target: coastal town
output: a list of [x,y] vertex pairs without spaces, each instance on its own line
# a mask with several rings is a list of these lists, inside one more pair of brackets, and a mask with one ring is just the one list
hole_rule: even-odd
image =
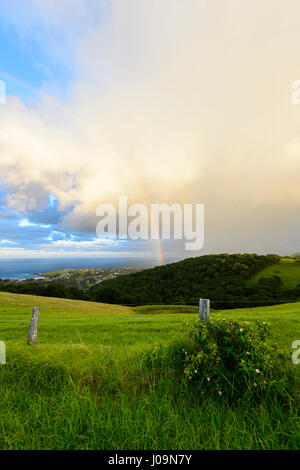
[[33,278],[35,282],[48,283],[59,283],[68,286],[75,286],[81,289],[87,289],[92,286],[100,283],[105,280],[113,279],[121,275],[126,275],[141,271],[143,268],[127,267],[117,267],[119,268],[87,269],[67,269],[44,273],[34,273],[31,278],[25,279],[19,282],[25,283],[28,282],[32,282]]

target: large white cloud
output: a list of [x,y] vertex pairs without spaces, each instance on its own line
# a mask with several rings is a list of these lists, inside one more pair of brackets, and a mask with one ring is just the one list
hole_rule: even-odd
[[[175,0],[114,0],[103,2],[59,0],[51,1],[32,0],[25,3],[34,15],[25,17],[7,5],[7,15],[25,39],[38,32],[48,52],[58,60],[73,61],[76,72],[69,99],[63,101],[43,95],[35,107],[29,109],[15,99],[8,100],[8,104],[0,109],[0,169],[10,190],[8,205],[16,210],[31,209],[50,193],[59,197],[61,209],[74,204],[75,208],[64,221],[64,225],[75,229],[95,227],[95,208],[102,202],[115,202],[118,194],[127,194],[132,202],[202,202],[206,204],[208,231],[205,246],[219,250],[294,250],[298,242],[290,232],[300,228],[295,222],[300,196],[298,177],[300,168],[299,149],[300,108],[290,103],[290,85],[300,74],[298,55],[300,6],[298,1],[268,0],[263,2],[240,0],[183,1]],[[66,44],[58,45],[59,31]],[[283,216],[286,232],[281,226]]]

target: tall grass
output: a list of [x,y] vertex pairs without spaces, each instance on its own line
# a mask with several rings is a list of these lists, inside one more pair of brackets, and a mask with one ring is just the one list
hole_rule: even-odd
[[[32,298],[28,296],[10,296],[0,294],[0,339],[7,343],[7,365],[0,368],[0,449],[152,449],[300,449],[300,422],[298,397],[294,390],[285,401],[267,395],[255,405],[243,397],[235,401],[206,392],[202,394],[197,384],[188,384],[183,372],[181,350],[187,347],[189,325],[185,327],[185,322],[195,323],[196,315],[183,308],[174,315],[174,307],[147,307],[134,310],[114,310],[114,306],[93,305],[54,299],[48,304],[47,299]],[[223,314],[226,318],[254,320],[259,317],[270,322],[274,334],[272,338],[287,355],[292,341],[300,338],[300,304],[294,305],[240,310]],[[35,347],[26,346],[26,340],[31,306],[39,305],[44,300],[39,327],[39,342]],[[291,369],[287,358],[285,368],[286,377],[300,385],[298,367]]]
[[300,447],[300,419],[298,405],[292,401],[284,402],[266,399],[255,406],[247,400],[240,400],[233,404],[224,397],[202,395],[199,388],[189,386],[182,373],[179,351],[185,344],[177,342],[167,347],[163,346],[139,353],[131,353],[116,361],[108,351],[100,351],[90,360],[71,367],[53,359],[28,360],[19,355],[5,368],[0,368],[0,448],[5,449],[206,449],[293,449]]

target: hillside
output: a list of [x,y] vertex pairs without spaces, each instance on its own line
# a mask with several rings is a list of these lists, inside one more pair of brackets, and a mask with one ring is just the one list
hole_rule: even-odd
[[280,287],[281,290],[292,289],[296,288],[297,285],[300,284],[300,263],[294,259],[290,258],[282,258],[277,264],[271,265],[260,271],[256,274],[248,281],[247,285],[250,287],[255,287],[259,285],[259,283],[262,278],[270,278],[274,276],[280,277],[282,281]]
[[32,307],[36,306],[41,308],[43,312],[43,317],[51,318],[51,315],[62,316],[66,319],[70,316],[73,318],[77,316],[97,316],[101,314],[110,314],[121,313],[125,314],[130,312],[129,308],[117,305],[112,305],[83,301],[79,301],[68,299],[61,299],[50,297],[42,297],[30,295],[15,294],[0,292],[0,316],[3,321],[4,317],[8,319],[12,318],[16,319],[15,315],[21,318],[30,316]]
[[[198,320],[198,308],[194,306],[159,305],[130,307],[64,299],[4,293],[0,293],[0,340],[5,341],[11,353],[16,352],[14,348],[16,343],[23,344],[26,350],[27,331],[30,322],[31,310],[33,306],[39,306],[41,310],[39,325],[38,349],[35,349],[35,355],[43,355],[47,346],[56,342],[55,353],[63,352],[65,348],[76,347],[80,344],[88,346],[91,353],[94,347],[98,350],[100,346],[112,346],[117,355],[124,348],[134,349],[141,344],[146,348],[157,340],[170,341],[180,332],[180,327],[186,322]],[[286,351],[290,351],[290,344],[293,339],[300,337],[300,303],[296,303],[254,308],[246,308],[223,312],[211,312],[212,317],[220,313],[223,317],[241,320],[254,321],[258,319],[269,321],[273,327],[273,331],[279,345]],[[69,360],[76,365],[77,358],[71,354]]]
[[[129,275],[111,280],[105,281],[89,290],[89,296],[92,300],[110,303],[124,304],[179,303],[198,303],[199,297],[210,298],[214,303],[214,308],[231,307],[230,302],[263,299],[273,301],[273,297],[268,297],[270,291],[269,287],[264,290],[260,285],[260,293],[255,288],[247,286],[247,281],[262,270],[279,262],[280,257],[275,255],[260,256],[255,254],[222,254],[220,255],[209,255],[196,258],[191,258],[180,262],[145,270],[139,273]],[[238,306],[237,302],[231,306]]]

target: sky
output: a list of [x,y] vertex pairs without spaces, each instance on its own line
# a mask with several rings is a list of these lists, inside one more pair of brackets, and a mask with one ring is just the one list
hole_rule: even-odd
[[[191,0],[42,0],[0,0],[0,80],[5,81],[7,93],[6,104],[0,106],[0,257],[151,256],[162,260],[172,257],[181,258],[210,253],[239,252],[292,254],[300,250],[300,107],[291,102],[292,83],[300,78],[300,5],[298,0]],[[200,252],[188,252],[180,241],[165,242],[96,238],[96,208],[103,203],[116,204],[120,195],[127,195],[130,203],[205,204],[205,244]]]

